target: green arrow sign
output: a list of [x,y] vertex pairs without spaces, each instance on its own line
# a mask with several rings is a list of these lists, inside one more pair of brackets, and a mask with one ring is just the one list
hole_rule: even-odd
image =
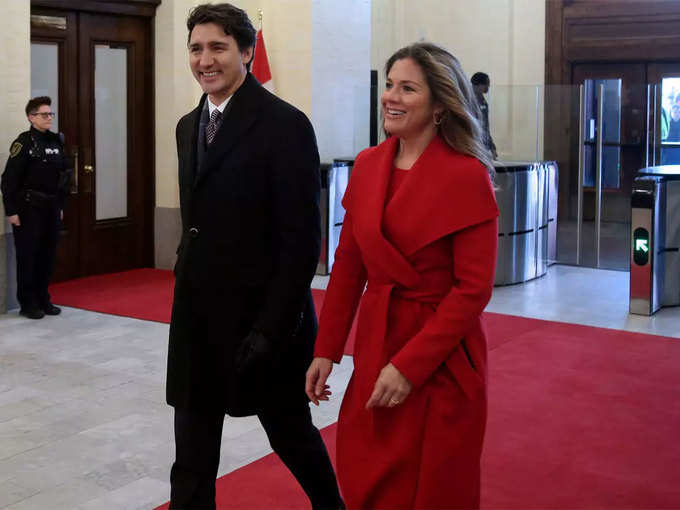
[[643,266],[649,262],[650,248],[650,238],[649,231],[644,228],[640,227],[634,230],[633,235],[633,247],[634,245],[633,255],[634,263],[638,265]]

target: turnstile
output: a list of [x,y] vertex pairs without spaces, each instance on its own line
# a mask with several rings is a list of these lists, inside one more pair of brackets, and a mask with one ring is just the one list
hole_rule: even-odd
[[634,181],[631,202],[632,213],[631,222],[631,239],[629,311],[634,314],[652,315],[662,307],[680,305],[680,165],[669,165],[643,168]]
[[[495,285],[504,285],[523,282],[544,275],[548,267],[556,259],[557,211],[557,191],[558,173],[557,164],[552,161],[533,162],[497,162],[495,166],[496,174],[495,182],[497,203],[499,208],[499,227],[498,250]],[[321,170],[322,190],[321,198],[322,234],[322,250],[316,273],[320,275],[327,275],[331,271],[345,213],[341,201],[347,186],[354,160],[350,158],[337,158],[330,164],[322,164]]]
[[332,269],[335,251],[337,247],[342,226],[345,212],[341,202],[348,184],[350,174],[354,162],[354,158],[335,158],[332,164],[322,163],[321,168],[321,190],[320,205],[322,226],[322,240],[321,251],[316,273],[320,275],[328,275]]
[[505,285],[523,282],[544,275],[548,267],[556,258],[557,210],[557,183],[558,175],[557,164],[552,161],[538,162],[499,162],[495,164],[496,175],[495,179],[496,197],[500,214],[498,219],[499,233],[495,285]]

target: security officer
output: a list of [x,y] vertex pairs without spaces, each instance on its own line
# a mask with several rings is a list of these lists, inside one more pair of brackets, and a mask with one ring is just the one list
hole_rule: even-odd
[[487,73],[477,72],[471,77],[471,81],[481,114],[480,120],[482,123],[484,138],[484,144],[491,153],[494,160],[497,159],[497,150],[494,142],[491,136],[489,126],[489,109],[488,104],[484,97],[484,94],[488,93],[490,85],[490,79]]
[[17,296],[21,309],[20,314],[32,319],[41,319],[45,314],[57,315],[62,311],[51,303],[48,288],[56,257],[56,248],[70,174],[64,151],[63,136],[49,131],[54,114],[51,110],[51,99],[47,97],[36,97],[28,102],[25,112],[31,125],[30,130],[21,133],[11,146],[9,156],[0,184],[5,211],[13,230],[16,250],[17,272]]

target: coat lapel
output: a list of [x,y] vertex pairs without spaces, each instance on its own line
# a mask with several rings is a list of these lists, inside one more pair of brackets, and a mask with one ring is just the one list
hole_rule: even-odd
[[[259,84],[249,72],[244,82],[229,102],[219,129],[205,156],[203,163],[197,171],[194,187],[197,187],[207,174],[219,168],[232,150],[241,140],[245,134],[256,121],[260,105],[258,100]],[[204,100],[203,98],[198,111],[200,116],[200,108]],[[196,144],[194,143],[194,155],[196,150]],[[196,124],[196,133],[199,128]]]
[[[191,198],[191,193],[195,177],[195,171],[197,156],[197,145],[198,125],[205,98],[205,95],[201,100],[198,107],[188,114],[188,115],[179,125],[178,131],[179,147],[178,145],[179,174],[180,194],[182,203],[188,206]],[[188,211],[188,207],[182,208]]]
[[497,217],[498,211],[492,186],[486,169],[476,159],[459,153],[447,145],[440,137],[436,136],[410,170],[408,176],[391,200],[384,213],[383,226],[390,234],[391,240],[405,256],[409,256],[425,246],[449,234],[462,229]]
[[393,167],[393,162],[398,142],[396,138],[391,138],[383,144],[367,154],[361,161],[360,168],[354,168],[359,181],[353,184],[357,194],[352,198],[351,212],[355,226],[355,234],[365,256],[370,259],[373,266],[380,269],[393,280],[406,287],[412,288],[417,287],[420,281],[420,276],[394,245],[384,236],[382,225],[385,206],[386,194]]

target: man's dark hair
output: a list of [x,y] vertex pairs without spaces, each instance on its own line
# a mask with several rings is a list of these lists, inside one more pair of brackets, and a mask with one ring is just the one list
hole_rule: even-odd
[[40,106],[45,105],[51,106],[51,98],[47,96],[39,96],[41,97],[36,97],[29,100],[26,106],[25,111],[27,116],[36,113]]
[[222,3],[220,4],[205,4],[199,5],[192,9],[187,20],[187,27],[189,32],[188,37],[189,43],[193,28],[197,25],[202,24],[213,23],[221,27],[226,35],[232,36],[236,41],[239,51],[243,51],[249,48],[253,48],[253,55],[246,67],[249,71],[254,57],[254,50],[256,42],[256,31],[251,22],[246,12],[228,3]]
[[472,85],[490,85],[490,79],[488,75],[488,74],[482,72],[478,72],[474,74],[473,74],[471,78],[471,81]]

